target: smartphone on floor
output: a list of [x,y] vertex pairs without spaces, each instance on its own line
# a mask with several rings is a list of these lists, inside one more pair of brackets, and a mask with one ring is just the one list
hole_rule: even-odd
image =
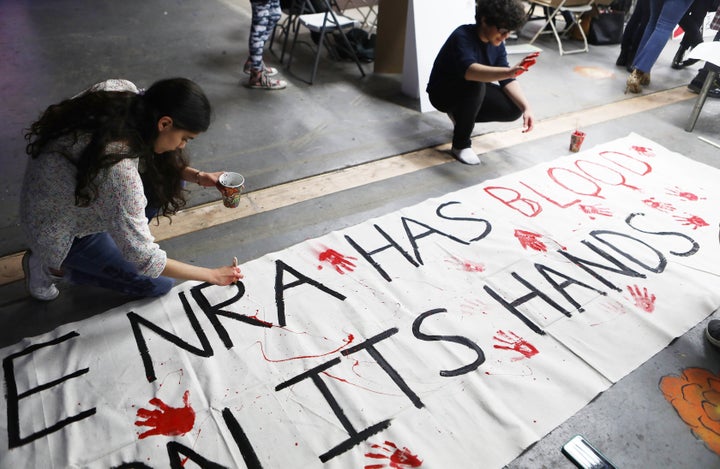
[[618,469],[613,463],[598,450],[586,441],[584,437],[580,435],[576,435],[563,445],[562,449],[562,453],[576,465],[580,469]]

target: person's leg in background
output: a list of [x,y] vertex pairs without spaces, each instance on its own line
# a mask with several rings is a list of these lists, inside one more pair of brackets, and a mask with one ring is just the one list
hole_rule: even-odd
[[[695,93],[699,93],[706,79],[708,71],[713,70],[717,73],[720,73],[720,68],[712,64],[706,62],[704,66],[697,73],[688,86],[689,90]],[[716,78],[709,91],[708,92],[708,97],[720,98],[720,79]],[[718,31],[712,41],[720,41],[720,31]]]
[[287,82],[283,80],[271,78],[279,73],[276,68],[265,66],[263,58],[265,45],[281,15],[280,0],[251,0],[252,22],[250,34],[248,42],[249,56],[244,66],[244,72],[250,75],[248,82],[248,87],[258,89],[277,90],[286,88]]
[[670,38],[673,30],[687,10],[693,0],[650,0],[650,18],[633,63],[633,71],[626,81],[626,92],[639,93],[643,87],[650,83],[650,72],[660,54]]
[[625,26],[622,38],[620,52],[616,62],[616,66],[624,66],[630,73],[632,70],[632,64],[649,19],[650,9],[649,0],[637,0],[631,16]]
[[694,0],[690,7],[681,19],[678,24],[683,29],[684,33],[677,51],[673,59],[672,66],[673,69],[680,69],[697,63],[698,59],[691,59],[685,60],[684,57],[687,52],[699,44],[703,42],[703,27],[704,19],[712,5],[713,0]]

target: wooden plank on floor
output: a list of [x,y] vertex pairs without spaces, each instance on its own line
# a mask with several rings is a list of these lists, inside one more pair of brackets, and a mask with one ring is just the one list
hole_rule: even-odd
[[[282,184],[246,194],[241,200],[240,206],[234,209],[227,209],[218,201],[190,208],[175,215],[170,223],[164,218],[159,225],[152,224],[151,229],[158,242],[258,214],[375,182],[385,180],[454,161],[447,151],[451,145],[446,144],[432,148],[428,148]],[[537,123],[531,133],[522,133],[515,129],[486,134],[473,138],[473,146],[483,152],[497,150],[575,130],[580,114],[585,127],[647,111],[696,97],[685,86],[635,97],[585,110],[545,119]],[[21,263],[23,252],[0,257],[0,286],[24,278]]]

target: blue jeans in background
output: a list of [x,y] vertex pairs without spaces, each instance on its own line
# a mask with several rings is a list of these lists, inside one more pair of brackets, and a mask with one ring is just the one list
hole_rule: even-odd
[[692,3],[693,0],[650,0],[650,16],[633,63],[633,68],[645,73],[649,73],[672,34],[672,32]]

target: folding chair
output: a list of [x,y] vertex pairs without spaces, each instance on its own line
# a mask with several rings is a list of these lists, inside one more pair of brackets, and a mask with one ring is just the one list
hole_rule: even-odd
[[[365,72],[359,59],[352,45],[345,34],[344,30],[353,28],[358,26],[358,21],[340,14],[336,12],[334,7],[329,0],[322,0],[326,7],[324,12],[305,14],[301,14],[297,16],[298,26],[295,28],[293,40],[290,50],[287,68],[290,72],[291,65],[300,27],[301,26],[306,28],[313,33],[319,34],[319,39],[315,47],[315,55],[313,68],[311,77],[308,83],[313,84],[315,79],[323,46],[333,55],[333,44],[327,35],[329,32],[331,37],[333,32],[337,32],[343,44],[356,64],[362,76],[365,77]],[[305,0],[306,3],[311,0]]]
[[312,2],[307,2],[304,0],[281,0],[281,9],[285,16],[284,20],[275,24],[271,37],[268,49],[277,56],[277,54],[272,49],[277,35],[282,41],[282,46],[279,61],[283,63],[288,43],[290,37],[296,30],[298,26],[297,22],[297,18],[300,14],[307,13],[315,13],[316,11]]
[[[528,21],[539,18],[538,17],[530,17],[535,7],[542,7],[547,14],[540,18],[546,18],[546,22],[540,28],[529,42],[529,44],[533,44],[541,34],[553,34],[557,42],[560,55],[584,52],[589,50],[586,34],[580,24],[580,19],[583,14],[592,10],[593,0],[527,0],[531,7],[528,11]],[[568,50],[563,47],[562,39],[567,37],[573,26],[579,29],[583,44],[582,48],[572,49]],[[566,11],[571,14],[572,24],[566,25],[564,32],[559,32],[555,24],[555,19],[562,11]],[[544,28],[551,26],[549,31]]]
[[380,0],[345,0],[345,2],[343,13],[344,13],[349,9],[355,9],[361,18],[361,25],[360,27],[370,32],[376,32],[377,26],[377,7]]
[[718,75],[718,70],[720,70],[720,42],[715,41],[711,42],[704,42],[698,45],[689,52],[688,58],[704,60],[709,64],[706,78],[696,101],[685,129],[688,132],[692,132],[694,128],[700,113],[705,102],[709,91]]

